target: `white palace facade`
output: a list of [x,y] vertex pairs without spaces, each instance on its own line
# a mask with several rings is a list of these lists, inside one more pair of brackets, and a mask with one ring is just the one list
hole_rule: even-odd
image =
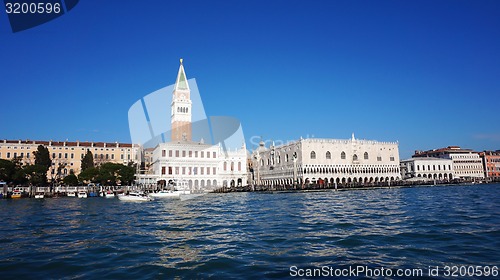
[[278,146],[272,145],[267,149],[262,141],[259,147],[252,153],[253,179],[255,185],[273,186],[286,185],[304,185],[313,184],[322,186],[347,185],[367,185],[388,184],[392,181],[400,181],[399,152],[397,142],[381,142],[369,140],[356,140],[353,134],[351,139],[318,139],[314,138],[304,139]]
[[181,59],[180,66],[173,92],[171,107],[171,141],[157,144],[152,153],[151,164],[152,174],[137,174],[138,183],[147,187],[154,188],[174,182],[183,182],[191,188],[197,189],[212,190],[222,187],[247,186],[247,171],[246,167],[247,151],[244,142],[240,148],[232,149],[225,149],[219,144],[215,145],[205,144],[203,139],[192,141],[192,104],[189,85]]

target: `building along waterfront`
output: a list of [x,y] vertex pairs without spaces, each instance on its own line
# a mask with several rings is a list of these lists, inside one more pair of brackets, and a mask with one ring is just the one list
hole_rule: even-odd
[[252,177],[254,185],[267,186],[289,186],[294,185],[303,186],[311,184],[323,187],[344,186],[361,186],[388,185],[393,181],[399,181],[401,177],[400,172],[398,142],[382,142],[371,140],[360,140],[355,138],[353,133],[351,139],[318,139],[314,138],[302,139],[286,144],[278,146],[272,145],[267,149],[262,141],[259,146],[252,154]]
[[455,173],[455,177],[466,180],[482,179],[485,177],[484,174],[483,164],[481,159],[478,153],[470,149],[463,149],[458,146],[447,146],[449,147],[425,151],[416,151],[413,157],[425,158],[428,157],[450,159],[452,160],[452,167]]
[[47,178],[50,180],[58,178],[61,179],[73,172],[77,175],[81,172],[81,161],[88,151],[92,152],[94,159],[94,163],[97,165],[107,162],[117,163],[126,165],[130,163],[137,163],[141,161],[142,150],[140,146],[127,143],[110,142],[50,141],[26,140],[0,140],[0,159],[11,160],[15,158],[20,159],[23,164],[34,164],[35,158],[33,152],[36,151],[39,145],[46,147],[49,151],[52,164],[47,173]]

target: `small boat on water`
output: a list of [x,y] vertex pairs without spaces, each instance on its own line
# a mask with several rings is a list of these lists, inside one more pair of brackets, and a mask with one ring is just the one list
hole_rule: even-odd
[[153,199],[143,193],[135,192],[131,192],[127,194],[122,194],[118,195],[118,199],[122,201],[139,202],[152,201]]
[[11,197],[12,198],[20,198],[22,197],[22,193],[21,190],[16,188],[17,189],[14,189],[12,194]]
[[179,199],[181,195],[190,193],[189,191],[179,190],[161,190],[161,191],[149,194],[150,197],[157,198],[175,199]]
[[38,192],[36,194],[35,192],[34,198],[36,199],[40,199],[44,198],[44,193]]
[[78,198],[86,198],[88,197],[87,192],[83,191],[79,191],[78,194]]
[[107,190],[107,191],[103,193],[105,198],[114,198],[115,196],[114,192],[110,190]]
[[74,192],[68,192],[67,195],[69,197],[76,197],[76,193]]

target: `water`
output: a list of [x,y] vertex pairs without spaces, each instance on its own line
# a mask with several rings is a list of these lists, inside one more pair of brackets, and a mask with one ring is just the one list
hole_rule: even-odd
[[438,266],[443,280],[443,266],[462,265],[500,266],[500,185],[491,185],[425,187],[306,193],[251,193],[209,194],[198,199],[185,201],[155,201],[147,203],[122,202],[117,199],[92,198],[84,199],[73,198],[0,200],[0,279],[17,279],[104,278],[108,279],[195,278],[283,278],[291,276],[290,266],[305,269],[327,267],[341,269],[359,265],[374,269],[382,267],[394,269],[423,269],[423,275],[428,277],[428,268]]

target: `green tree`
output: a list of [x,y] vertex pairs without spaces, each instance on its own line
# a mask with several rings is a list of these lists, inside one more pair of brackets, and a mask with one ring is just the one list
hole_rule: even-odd
[[99,169],[94,167],[90,167],[80,173],[78,179],[81,181],[96,182],[99,175]]
[[22,171],[24,174],[26,179],[33,185],[47,185],[47,169],[45,166],[38,164],[34,164],[36,165],[28,165],[23,168]]
[[119,180],[120,180],[122,184],[131,185],[131,184],[135,178],[135,168],[130,166],[124,166],[123,164],[118,173],[119,175]]
[[88,169],[89,168],[93,168],[94,166],[93,154],[92,153],[90,150],[87,150],[87,152],[83,159],[81,161],[81,170],[82,172]]
[[64,184],[71,186],[79,185],[78,184],[79,182],[77,177],[72,170],[71,172],[70,170],[70,175],[66,176],[63,180]]
[[38,150],[34,152],[35,160],[35,165],[39,165],[45,168],[45,173],[51,167],[52,163],[52,162],[50,158],[50,154],[48,148],[44,147],[43,145],[39,145],[37,149]]
[[103,185],[116,185],[118,177],[118,172],[123,165],[114,163],[108,163],[110,162],[102,164],[99,168],[99,174],[98,181]]
[[15,165],[12,161],[1,159],[0,160],[0,181],[8,182],[12,182],[14,177],[15,169]]

